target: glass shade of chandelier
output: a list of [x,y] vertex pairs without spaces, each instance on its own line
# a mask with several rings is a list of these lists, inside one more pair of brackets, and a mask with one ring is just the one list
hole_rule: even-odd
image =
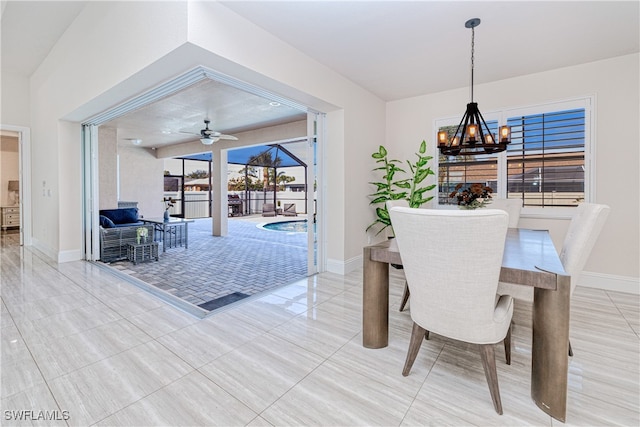
[[506,150],[507,146],[510,142],[511,132],[509,126],[501,126],[499,129],[499,134],[498,138],[491,132],[478,108],[477,104],[473,99],[474,48],[474,28],[481,23],[480,18],[475,18],[468,20],[465,24],[465,28],[471,28],[472,32],[471,55],[471,102],[467,104],[465,112],[455,132],[451,137],[447,131],[439,131],[437,137],[437,144],[441,154],[454,156],[461,155],[469,155],[488,154],[500,152]]

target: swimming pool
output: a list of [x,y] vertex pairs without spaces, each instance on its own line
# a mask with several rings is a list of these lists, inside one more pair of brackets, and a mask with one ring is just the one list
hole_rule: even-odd
[[297,220],[295,221],[289,221],[269,223],[265,224],[262,224],[258,227],[268,230],[274,231],[295,232],[307,232],[307,220]]

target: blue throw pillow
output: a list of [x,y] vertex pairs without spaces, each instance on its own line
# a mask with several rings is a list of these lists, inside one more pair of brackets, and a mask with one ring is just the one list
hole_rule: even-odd
[[107,217],[103,215],[100,215],[99,217],[100,225],[104,228],[114,228],[115,226],[114,222],[112,220]]

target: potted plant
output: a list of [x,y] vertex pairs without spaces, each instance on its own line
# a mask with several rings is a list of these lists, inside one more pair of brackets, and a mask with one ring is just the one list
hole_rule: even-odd
[[462,189],[464,183],[458,183],[454,190],[449,196],[451,198],[456,198],[458,206],[462,209],[471,210],[484,207],[491,202],[493,189],[480,183],[473,183],[467,189]]
[[165,197],[164,196],[163,201],[165,205],[165,208],[163,217],[164,221],[169,221],[170,216],[169,211],[169,209],[173,207],[176,201],[176,200],[171,197]]
[[435,175],[432,169],[427,165],[432,156],[426,156],[426,142],[423,140],[416,155],[418,159],[413,163],[406,161],[411,175],[406,177],[407,172],[399,166],[402,162],[396,159],[390,159],[385,146],[380,146],[378,151],[370,155],[379,165],[373,171],[382,171],[382,180],[369,183],[376,186],[376,192],[369,196],[373,198],[369,205],[382,205],[375,208],[376,220],[367,227],[366,231],[376,226],[380,226],[377,235],[391,225],[390,217],[386,207],[386,201],[406,199],[410,207],[416,208],[433,199],[433,196],[425,196],[427,192],[433,190],[437,185],[425,185],[425,179],[430,175]]

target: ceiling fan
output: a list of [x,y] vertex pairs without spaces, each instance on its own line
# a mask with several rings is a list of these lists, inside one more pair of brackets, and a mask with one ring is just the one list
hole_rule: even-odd
[[223,134],[217,131],[209,129],[210,120],[206,119],[205,118],[204,122],[206,126],[205,129],[201,129],[199,134],[191,132],[182,132],[185,133],[191,133],[200,136],[200,141],[205,145],[211,145],[216,142],[222,139],[227,140],[239,140],[235,136]]

